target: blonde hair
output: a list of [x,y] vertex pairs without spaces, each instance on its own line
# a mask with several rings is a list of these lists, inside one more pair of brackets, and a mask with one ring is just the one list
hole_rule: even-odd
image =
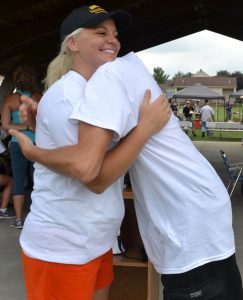
[[79,28],[67,36],[66,36],[61,45],[61,48],[59,53],[51,62],[48,66],[47,70],[47,74],[43,82],[46,90],[56,81],[59,79],[71,69],[72,63],[72,59],[71,52],[68,46],[67,45],[67,40],[71,37],[75,38],[78,37],[82,29],[83,28]]

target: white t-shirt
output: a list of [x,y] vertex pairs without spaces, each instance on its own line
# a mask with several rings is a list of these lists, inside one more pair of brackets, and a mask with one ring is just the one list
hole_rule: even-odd
[[212,120],[212,116],[214,115],[214,111],[213,110],[209,105],[206,105],[202,107],[200,111],[201,115],[201,121],[204,122],[211,122]]
[[[135,207],[142,239],[148,255],[158,272],[165,274],[182,273],[209,262],[226,258],[233,254],[235,250],[231,206],[228,194],[222,182],[213,168],[194,146],[191,141],[181,129],[177,119],[173,114],[167,125],[158,133],[153,136],[144,147],[130,171],[130,175],[135,198]],[[137,123],[139,107],[143,97],[145,89],[151,88],[153,100],[160,94],[161,90],[141,61],[132,53],[131,53],[123,57],[100,67],[86,85],[85,94],[86,98],[82,106],[76,107],[71,117],[99,126],[112,129],[116,132],[114,139],[125,136]]]
[[[97,195],[89,190],[77,180],[56,173],[42,165],[35,163],[34,190],[32,194],[32,201],[31,210],[26,219],[20,239],[21,246],[26,254],[34,258],[52,262],[72,264],[84,264],[108,251],[114,244],[124,213],[124,206],[121,194],[122,184],[122,179],[118,180],[102,194]],[[78,127],[79,123],[68,120],[75,104],[82,102],[82,97],[86,81],[82,76],[75,72],[71,71],[50,87],[41,100],[38,109],[36,135],[36,144],[43,148],[52,149],[66,145],[76,144],[78,140]]]

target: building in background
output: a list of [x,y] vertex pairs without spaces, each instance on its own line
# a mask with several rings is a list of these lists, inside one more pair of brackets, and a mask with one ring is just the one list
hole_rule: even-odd
[[159,85],[168,98],[172,98],[174,94],[187,87],[195,85],[196,83],[200,83],[201,85],[205,86],[214,91],[225,97],[225,99],[229,99],[229,95],[233,94],[237,88],[237,82],[236,77],[226,77],[210,76],[201,69],[198,72],[190,77],[178,77],[173,80],[169,80],[164,83]]

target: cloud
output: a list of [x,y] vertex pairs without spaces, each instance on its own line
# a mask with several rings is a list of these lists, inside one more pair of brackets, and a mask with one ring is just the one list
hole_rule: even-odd
[[217,71],[222,70],[226,70],[230,72],[239,71],[243,72],[243,42],[209,31],[205,30],[179,39],[142,51],[136,53],[143,61],[150,71],[153,72],[153,67],[162,67],[166,74],[169,74],[171,79],[178,71],[185,73],[189,72],[194,73],[202,69],[207,73],[212,76],[216,75]]

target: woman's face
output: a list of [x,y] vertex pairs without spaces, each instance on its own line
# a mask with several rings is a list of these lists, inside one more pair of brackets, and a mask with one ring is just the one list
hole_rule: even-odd
[[108,19],[95,27],[83,29],[80,33],[78,37],[73,38],[73,46],[71,49],[74,54],[74,64],[76,67],[85,68],[85,69],[93,72],[100,66],[107,62],[112,61],[116,58],[118,53],[120,49],[120,43],[118,40],[118,35],[116,27],[114,22],[112,19]]

